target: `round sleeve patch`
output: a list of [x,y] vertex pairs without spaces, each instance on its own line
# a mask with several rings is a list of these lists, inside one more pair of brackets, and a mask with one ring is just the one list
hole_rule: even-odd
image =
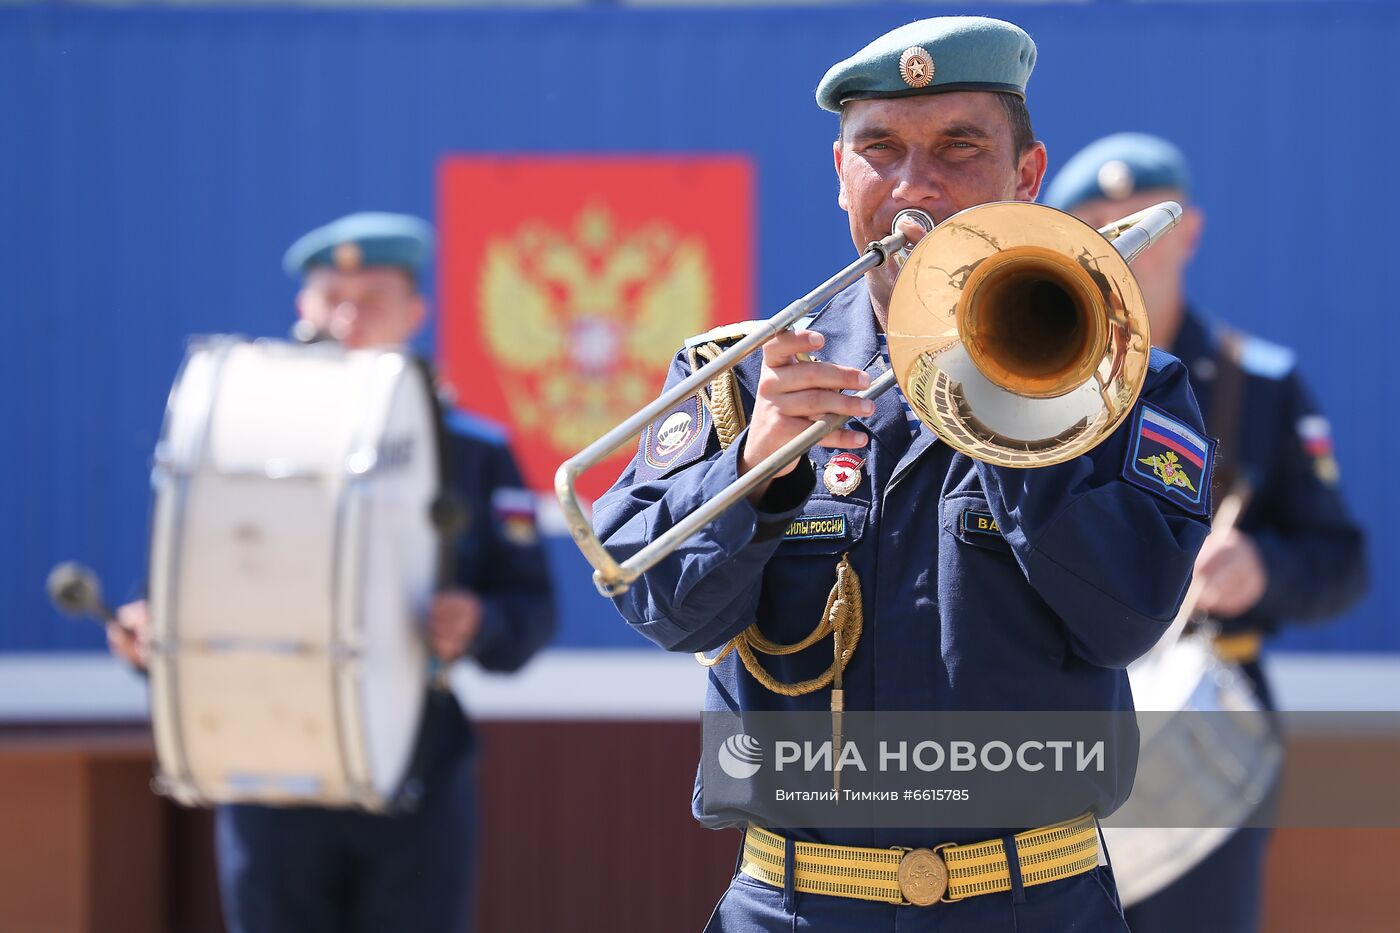
[[678,403],[648,426],[642,436],[640,456],[636,476],[643,481],[658,478],[678,468],[694,462],[703,457],[707,449],[712,427],[708,410],[697,392]]

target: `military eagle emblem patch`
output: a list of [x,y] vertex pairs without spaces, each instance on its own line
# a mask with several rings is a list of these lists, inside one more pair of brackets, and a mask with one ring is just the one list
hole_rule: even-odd
[[1155,406],[1145,403],[1139,406],[1124,468],[1124,479],[1161,496],[1196,514],[1205,515],[1210,511],[1209,488],[1215,441],[1202,435]]

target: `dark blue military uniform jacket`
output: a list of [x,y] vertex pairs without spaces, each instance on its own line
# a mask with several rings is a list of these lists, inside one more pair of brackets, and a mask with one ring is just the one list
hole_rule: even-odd
[[502,430],[490,423],[457,410],[446,414],[449,484],[466,508],[466,526],[458,538],[448,585],[469,589],[482,598],[484,609],[481,628],[471,652],[478,664],[487,670],[509,672],[520,668],[554,633],[554,611],[551,584],[536,528],[532,493],[526,488]]
[[[1222,631],[1273,633],[1284,620],[1313,621],[1335,616],[1353,604],[1367,589],[1367,569],[1364,532],[1353,519],[1341,495],[1329,428],[1299,377],[1292,351],[1255,337],[1239,337],[1240,390],[1235,438],[1227,438],[1218,455],[1222,471],[1249,480],[1254,493],[1238,527],[1254,539],[1269,575],[1267,589],[1258,604],[1239,618],[1221,620]],[[1172,350],[1188,366],[1209,430],[1220,431],[1216,402],[1222,377],[1223,331],[1188,310]],[[1267,691],[1256,663],[1244,664],[1267,699]]]
[[[469,653],[484,670],[509,672],[518,669],[553,636],[555,620],[551,581],[538,537],[531,493],[525,486],[501,428],[476,416],[453,410],[444,414],[444,435],[446,483],[464,510],[465,524],[452,548],[443,587],[467,589],[480,596],[483,606],[482,624]],[[434,690],[422,729],[424,766],[460,751],[471,739],[455,696]]]
[[[760,506],[740,504],[652,570],[615,602],[630,625],[664,648],[681,651],[715,650],[756,620],[767,638],[792,643],[809,634],[821,617],[839,558],[847,553],[862,583],[866,630],[845,671],[845,704],[849,710],[1131,710],[1125,666],[1152,646],[1172,619],[1186,588],[1195,556],[1207,532],[1208,498],[1189,508],[1180,498],[1125,479],[1135,418],[1089,454],[1060,465],[1030,471],[992,467],[957,453],[924,428],[912,443],[901,400],[893,390],[880,397],[874,415],[851,422],[870,436],[861,484],[847,496],[832,495],[817,478],[835,451],[814,447],[810,461],[774,483]],[[707,420],[705,446],[669,462],[657,461],[648,439],[613,489],[595,504],[595,527],[617,558],[627,557],[735,479],[742,436],[723,453]],[[822,359],[878,373],[883,367],[869,294],[862,280],[838,295],[809,325],[827,336]],[[826,710],[829,691],[791,698],[769,692],[731,655],[710,672],[706,707],[718,710]],[[1201,420],[1182,364],[1154,350],[1142,399],[1197,431]],[[862,846],[917,846],[987,837],[967,830],[922,830],[923,838],[881,830],[785,830],[798,838]],[[832,662],[831,642],[826,640],[794,655],[763,659],[774,676],[789,682],[817,676]],[[754,355],[737,370],[745,403],[750,408],[761,361]],[[839,520],[812,524],[829,535],[784,538],[798,516]],[[1087,795],[1109,810],[1129,788],[1089,788]],[[1001,534],[969,530],[968,514],[990,513]],[[724,822],[723,814],[706,813],[703,788],[697,785],[695,808],[703,822]],[[671,367],[670,384],[689,371],[682,354]]]

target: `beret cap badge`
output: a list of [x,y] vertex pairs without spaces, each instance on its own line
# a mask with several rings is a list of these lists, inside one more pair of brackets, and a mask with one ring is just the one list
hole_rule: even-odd
[[333,263],[336,268],[345,271],[353,271],[359,269],[363,261],[363,253],[358,243],[351,241],[346,241],[335,246],[333,252]]
[[924,88],[932,82],[935,70],[935,66],[931,55],[923,48],[919,46],[913,46],[904,50],[900,57],[899,64],[900,75],[904,82],[912,88],[919,89]]
[[1096,180],[1104,195],[1113,200],[1122,200],[1133,194],[1136,179],[1130,167],[1123,161],[1115,159],[1103,164],[1098,171]]
[[1191,177],[1185,155],[1179,148],[1161,137],[1140,133],[1115,133],[1091,143],[1072,156],[1043,191],[1043,202],[1051,207],[1069,211],[1086,202],[1103,198],[1118,201],[1139,193],[1161,191],[1178,200],[1191,192]]

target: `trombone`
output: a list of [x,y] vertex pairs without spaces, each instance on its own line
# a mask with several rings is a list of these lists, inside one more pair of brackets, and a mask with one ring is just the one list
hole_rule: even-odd
[[[594,532],[575,491],[576,477],[631,440],[652,421],[817,309],[872,269],[892,261],[901,267],[890,302],[887,331],[892,366],[857,396],[871,400],[898,384],[919,418],[942,440],[963,453],[996,465],[1025,468],[1052,465],[1086,453],[1113,432],[1130,411],[1146,377],[1150,344],[1145,303],[1127,264],[1180,221],[1181,205],[1168,200],[1097,230],[1058,210],[1027,202],[995,202],[966,209],[937,224],[923,211],[905,210],[896,215],[890,235],[867,246],[862,256],[558,467],[555,480],[556,495],[573,538],[594,569],[594,583],[605,597],[623,594],[637,578],[848,419],[828,414],[629,558],[616,562]],[[928,232],[912,250],[899,226],[907,217]]]

